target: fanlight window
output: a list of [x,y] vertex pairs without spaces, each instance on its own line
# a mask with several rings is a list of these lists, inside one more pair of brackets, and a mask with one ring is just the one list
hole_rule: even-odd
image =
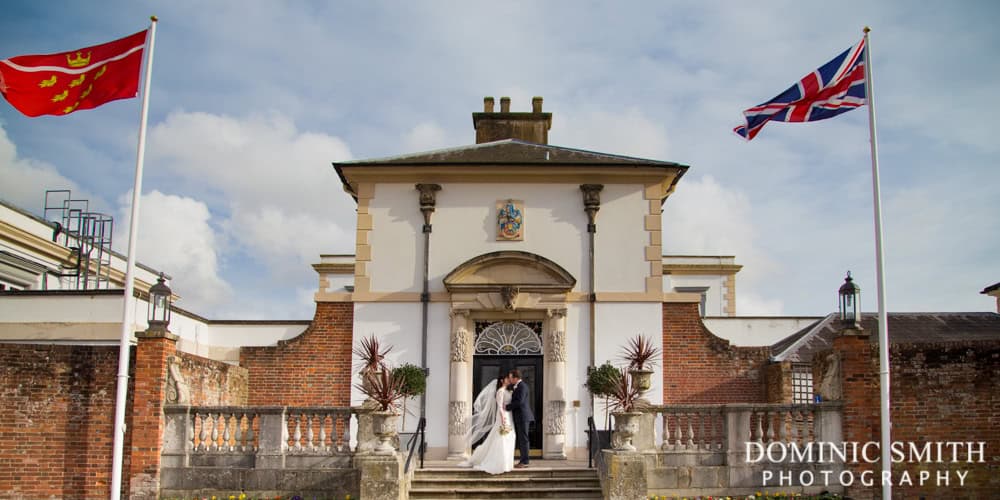
[[534,355],[543,353],[540,333],[541,327],[541,322],[534,322],[530,325],[524,322],[512,321],[490,323],[478,323],[476,328],[475,353],[490,355]]

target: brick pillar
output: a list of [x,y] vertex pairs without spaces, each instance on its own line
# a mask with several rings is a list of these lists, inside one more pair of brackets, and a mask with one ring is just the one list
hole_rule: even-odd
[[140,332],[135,335],[138,341],[135,357],[133,404],[130,433],[131,433],[130,464],[128,471],[128,497],[134,499],[158,499],[159,485],[160,459],[164,426],[163,406],[165,398],[168,359],[176,353],[176,342],[178,337],[165,330]]
[[[866,331],[855,329],[845,329],[833,341],[833,349],[840,353],[843,397],[843,440],[847,442],[859,442],[859,447],[866,442],[880,442],[880,415],[878,361],[878,350]],[[865,488],[855,483],[854,487],[849,488],[845,493],[857,499],[881,497],[880,488]],[[856,463],[845,464],[845,468],[853,471],[856,477],[866,470],[873,471],[874,477],[879,477],[880,469],[876,464],[869,464],[861,460]]]

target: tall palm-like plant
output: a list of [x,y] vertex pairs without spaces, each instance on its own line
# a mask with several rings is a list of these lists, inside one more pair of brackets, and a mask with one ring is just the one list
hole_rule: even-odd
[[630,413],[634,411],[641,393],[637,387],[632,382],[632,376],[627,369],[622,368],[617,373],[613,380],[609,397],[608,404],[610,408],[618,412]]
[[355,385],[356,388],[379,405],[379,410],[384,412],[389,411],[395,412],[399,403],[405,396],[404,388],[405,378],[394,375],[392,371],[387,369],[383,369],[376,372],[368,372],[363,375],[365,383]]
[[354,355],[360,359],[360,373],[364,376],[368,374],[386,370],[385,356],[391,351],[392,345],[383,349],[377,337],[373,334],[360,340],[359,346],[355,347],[353,350]]
[[629,340],[623,350],[622,357],[629,362],[629,369],[644,370],[657,364],[655,359],[660,353],[660,349],[654,345],[650,338],[642,335],[638,335]]

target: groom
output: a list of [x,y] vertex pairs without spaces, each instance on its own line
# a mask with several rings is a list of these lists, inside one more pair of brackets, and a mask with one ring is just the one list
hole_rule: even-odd
[[529,463],[529,450],[528,433],[530,423],[535,420],[528,399],[529,388],[522,382],[519,370],[514,369],[509,372],[508,377],[510,384],[509,388],[513,391],[510,402],[505,409],[512,412],[516,441],[520,455],[519,463],[514,467],[519,468],[527,467]]

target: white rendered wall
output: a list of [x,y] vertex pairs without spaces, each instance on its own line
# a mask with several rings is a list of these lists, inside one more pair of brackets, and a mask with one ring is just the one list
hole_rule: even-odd
[[[430,303],[428,310],[428,366],[430,373],[427,383],[427,406],[426,410],[427,422],[426,436],[429,447],[442,448],[442,453],[446,453],[448,441],[448,413],[450,378],[450,338],[451,320],[449,312],[451,306],[446,303]],[[415,429],[416,419],[412,423],[407,422],[408,431]],[[419,359],[414,364],[419,365]]]
[[[596,333],[595,362],[598,366],[607,361],[618,367],[623,367],[627,364],[621,360],[621,351],[629,339],[639,335],[647,336],[656,348],[662,349],[662,303],[598,303],[596,307]],[[644,395],[652,404],[662,404],[662,357],[654,369],[658,372],[653,375],[651,388]],[[602,400],[596,400],[593,414],[602,418],[594,418],[599,428],[603,428],[604,404]]]
[[338,292],[345,292],[348,286],[354,286],[354,275],[350,274],[336,274],[328,273],[323,276],[328,280],[328,287],[319,291]]
[[[394,367],[407,363],[421,366],[421,303],[383,303],[355,303],[353,337],[355,346],[358,346],[362,338],[375,335],[384,348],[390,344],[393,348],[387,356],[387,362]],[[366,397],[353,386],[360,382],[356,370],[352,370],[352,391],[351,402],[352,406],[361,404]],[[407,410],[415,415],[419,416],[418,399],[411,399],[407,404]],[[407,426],[410,427],[410,420],[416,421],[416,417],[407,416]],[[351,365],[357,365],[361,361],[355,357]],[[445,445],[447,435],[445,431]]]
[[[368,264],[367,271],[371,281],[371,290],[380,292],[393,291],[421,292],[422,286],[422,270],[423,240],[422,233],[423,217],[419,209],[418,193],[413,184],[394,184],[380,183],[375,186],[374,197],[369,204],[369,212],[372,217],[372,230],[369,234],[369,243],[371,247],[371,260]],[[432,256],[437,252],[436,246],[444,246],[437,237],[439,228],[437,216],[434,216],[435,233],[432,237]]]
[[[584,386],[590,357],[589,332],[589,306],[585,303],[571,303],[567,305],[566,328],[566,347],[567,351],[566,372],[567,426],[565,430],[567,451],[574,451],[576,458],[585,457],[587,420],[591,413],[589,401],[590,397]],[[574,407],[574,401],[579,401],[579,407]]]
[[680,288],[692,288],[703,287],[707,288],[706,295],[705,316],[723,316],[727,314],[725,310],[726,300],[726,295],[728,291],[727,276],[721,275],[698,275],[672,274],[664,276],[664,290],[672,292],[676,292]]
[[[644,227],[644,217],[648,211],[648,201],[643,199],[644,189],[642,185],[630,185],[606,184],[601,193],[601,207],[597,215],[597,232],[595,236],[595,265],[597,292],[645,292],[645,279],[649,274],[649,264],[646,260],[645,248],[649,243],[649,237]],[[577,210],[582,210],[582,199],[577,199]],[[586,246],[583,255],[587,255]]]
[[[577,290],[586,290],[586,216],[582,208],[582,197],[578,184],[443,184],[437,195],[436,210],[433,214],[429,274],[431,292],[444,291],[443,278],[460,264],[483,253],[505,250],[515,250],[535,253],[556,262],[577,279]],[[423,221],[413,184],[377,184],[369,210],[373,219],[371,236],[372,260],[368,265],[372,292],[421,291],[422,239],[421,229]],[[509,198],[524,201],[525,241],[496,241],[496,201]]]
[[713,317],[702,319],[705,326],[715,335],[729,341],[734,345],[741,346],[762,346],[771,345],[822,319],[822,317]]

